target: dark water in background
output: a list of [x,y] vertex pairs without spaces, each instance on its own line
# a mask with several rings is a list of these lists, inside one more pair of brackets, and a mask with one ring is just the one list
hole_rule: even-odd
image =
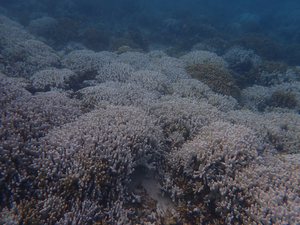
[[[221,54],[236,41],[247,49],[252,49],[261,56],[269,60],[278,60],[286,62],[291,65],[300,65],[300,31],[299,27],[300,21],[300,1],[272,1],[262,0],[246,1],[228,0],[224,1],[178,0],[156,0],[152,1],[140,0],[112,0],[108,1],[76,0],[66,0],[20,1],[14,0],[8,1],[0,0],[1,12],[25,26],[33,20],[46,16],[52,17],[61,22],[60,26],[64,26],[65,18],[69,23],[65,26],[77,25],[72,36],[63,40],[57,40],[59,35],[66,36],[65,31],[54,30],[52,34],[44,35],[46,39],[54,40],[52,45],[55,49],[59,49],[68,41],[83,41],[83,35],[86,29],[93,28],[104,32],[106,39],[101,47],[86,46],[95,51],[118,48],[111,43],[116,39],[121,38],[131,39],[135,47],[148,51],[150,45],[158,44],[174,48],[169,54],[174,55],[189,51],[194,44],[206,42],[218,49],[217,53]],[[247,43],[247,37],[248,33],[254,33],[258,41],[262,38],[271,45],[275,52],[269,49],[263,52],[258,49],[262,46],[256,46],[256,43]],[[220,48],[220,40],[225,44]],[[218,38],[219,42],[214,39]]]

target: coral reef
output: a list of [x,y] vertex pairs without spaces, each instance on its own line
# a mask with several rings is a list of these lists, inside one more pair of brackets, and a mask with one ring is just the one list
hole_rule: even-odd
[[[221,122],[217,122],[202,128],[198,137],[178,150],[173,152],[168,159],[171,172],[166,174],[162,190],[171,193],[173,199],[182,208],[180,212],[182,221],[187,223],[191,221],[198,223],[238,223],[242,224],[249,223],[265,224],[278,222],[283,223],[295,223],[299,222],[298,211],[299,198],[298,194],[299,178],[297,172],[299,168],[298,155],[291,155],[279,158],[274,157],[271,148],[255,137],[254,133],[249,129],[242,126]],[[287,163],[289,159],[293,160]]]
[[281,84],[285,82],[293,82],[297,80],[298,80],[297,73],[297,69],[289,67],[284,63],[282,62],[266,61],[265,60],[250,69],[249,71],[245,71],[245,73],[237,79],[239,79],[242,86],[251,86],[254,84],[260,85],[269,86],[277,84]]
[[[77,4],[61,0],[60,9],[64,16],[73,19],[56,20],[42,13],[26,19],[31,35],[20,24],[0,15],[0,224],[260,224],[300,224],[299,178],[300,120],[299,110],[300,102],[299,68],[280,62],[262,61],[260,57],[268,59],[271,49],[262,49],[261,54],[254,46],[259,38],[273,46],[265,37],[254,35],[247,45],[234,42],[227,43],[225,34],[220,40],[213,36],[220,35],[215,16],[201,16],[202,25],[190,20],[190,12],[182,10],[160,18],[164,23],[147,20],[162,34],[167,31],[165,38],[171,40],[174,46],[151,46],[151,52],[115,52],[86,50],[78,40],[83,38],[80,33],[84,32],[75,21],[87,19],[79,17],[80,7],[71,15],[66,12]],[[104,13],[105,7],[100,7],[89,12],[103,18],[96,23],[85,21],[85,27],[97,27],[108,32],[107,24],[101,22],[109,18],[112,29],[108,33],[112,39],[125,38],[147,50],[148,29],[125,28],[119,33],[115,15]],[[130,15],[122,14],[126,20],[136,21],[146,15],[143,9],[137,15],[134,10],[149,2],[130,2],[121,4],[132,11]],[[256,29],[251,24],[256,21],[255,15],[245,14],[238,18],[242,27],[236,29],[237,34],[244,29]],[[87,30],[86,41],[97,40],[103,33],[98,30]],[[63,50],[58,52],[46,45],[55,34],[65,35],[56,40],[55,47]],[[178,59],[167,55],[168,50],[185,51],[192,46],[194,50],[182,53]],[[187,44],[179,45],[188,41],[186,34],[195,35]],[[53,0],[46,4],[54,9]],[[125,19],[121,26],[128,25]],[[196,40],[203,41],[194,46]],[[100,4],[93,1],[92,6]]]
[[117,61],[131,65],[135,70],[149,70],[156,71],[165,75],[172,81],[181,80],[179,79],[189,78],[189,76],[186,72],[184,68],[184,63],[180,60],[170,57],[162,51],[152,51],[147,54],[140,53],[136,52],[127,52],[122,54],[118,56]]
[[149,70],[140,70],[138,71],[133,73],[129,78],[129,82],[136,84],[150,91],[157,91],[164,94],[164,93],[168,92],[168,87],[170,84],[168,77],[158,72]]

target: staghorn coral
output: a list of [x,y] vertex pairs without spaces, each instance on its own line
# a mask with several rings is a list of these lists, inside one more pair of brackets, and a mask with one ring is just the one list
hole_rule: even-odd
[[[226,216],[226,223],[232,223],[236,221],[239,221],[244,224],[248,223],[263,224],[296,224],[300,222],[299,212],[300,212],[299,204],[300,200],[299,195],[299,171],[300,167],[299,160],[299,153],[278,158],[271,155],[267,155],[268,158],[263,158],[246,168],[242,173],[238,173],[235,180],[231,181],[230,188],[227,189],[229,196],[219,203],[217,210],[223,212],[229,209],[232,211]],[[242,207],[238,204],[233,205],[231,202],[237,201],[236,200],[244,201],[245,207]],[[239,190],[238,195],[236,190]]]
[[[108,210],[107,220],[114,221],[120,219],[122,211],[121,212],[123,202],[126,203],[127,190],[126,186],[129,182],[129,175],[133,172],[135,167],[142,166],[149,169],[155,169],[155,166],[158,162],[164,142],[160,128],[154,124],[154,121],[141,110],[133,107],[116,107],[108,106],[104,108],[95,110],[82,116],[72,123],[69,123],[60,128],[57,128],[51,131],[39,142],[42,158],[35,160],[33,167],[37,169],[41,175],[36,182],[41,183],[39,192],[49,195],[58,195],[62,197],[64,202],[69,204],[77,210],[74,204],[78,201],[84,202],[86,200],[92,201],[101,211],[101,217],[105,216]],[[113,205],[120,201],[120,210],[115,215]],[[73,212],[65,208],[64,214],[68,214]],[[97,221],[94,217],[93,221]]]
[[171,86],[168,92],[174,96],[184,98],[195,99],[199,101],[206,101],[210,104],[217,108],[218,110],[227,112],[225,111],[233,110],[237,105],[237,100],[231,96],[225,96],[221,94],[218,94],[214,92],[205,84],[198,80],[194,79],[183,79],[171,84]]
[[27,140],[31,138],[43,136],[49,127],[57,126],[70,121],[74,120],[77,116],[81,114],[81,110],[77,101],[69,98],[66,93],[61,93],[56,91],[41,93],[32,96],[23,86],[25,85],[13,79],[7,77],[0,73],[1,85],[1,107],[6,110],[1,110],[1,123],[2,137],[6,138],[11,136],[7,134],[21,134],[20,132],[25,135],[23,140]]
[[190,77],[184,69],[185,65],[182,61],[175,58],[173,58],[161,51],[151,51],[146,55],[150,56],[151,63],[147,69],[156,71],[161,73],[168,77],[170,80],[174,82],[183,79],[191,78]]
[[288,67],[285,63],[281,62],[268,61],[264,60],[248,68],[248,70],[240,71],[235,68],[231,68],[239,73],[234,76],[238,85],[242,88],[246,87],[250,87],[255,84],[258,85],[270,86],[287,82],[294,82],[298,80],[297,75],[297,68]]
[[[191,220],[195,223],[206,223],[213,222],[224,223],[230,213],[242,213],[243,207],[247,207],[245,201],[249,197],[237,194],[243,191],[243,184],[237,185],[236,189],[232,188],[235,178],[245,171],[250,165],[254,164],[259,155],[267,151],[268,146],[258,139],[250,129],[243,126],[217,121],[201,128],[198,135],[192,141],[188,142],[181,147],[171,152],[168,158],[168,167],[170,172],[165,174],[165,179],[161,188],[165,191],[170,193],[173,201],[177,203],[180,209],[179,209],[183,223]],[[231,222],[242,222],[238,216],[231,219]],[[231,194],[237,197],[231,199]]]
[[176,81],[181,79],[190,78],[186,72],[184,68],[185,64],[181,61],[177,59],[170,57],[161,51],[152,51],[147,54],[140,53],[136,52],[127,52],[122,54],[118,56],[117,61],[131,65],[135,70],[149,70],[158,72],[168,77],[172,81]]
[[[115,107],[109,106],[104,109],[99,109],[86,114],[74,122],[53,129],[45,137],[30,141],[31,147],[24,147],[28,150],[18,157],[23,157],[22,164],[16,168],[16,177],[10,181],[8,181],[14,168],[13,159],[11,163],[2,164],[4,159],[9,162],[9,155],[16,157],[17,154],[1,152],[1,169],[5,176],[1,178],[2,199],[6,200],[1,203],[1,221],[14,220],[28,224],[37,223],[43,223],[50,224],[54,222],[63,223],[67,221],[76,221],[80,223],[91,224],[95,222],[107,222],[128,221],[127,216],[129,212],[123,205],[130,199],[127,188],[130,176],[136,167],[142,166],[150,170],[154,169],[159,160],[164,142],[160,128],[154,124],[154,121],[141,110],[133,107]],[[29,153],[35,153],[31,158]]]
[[18,44],[14,46],[10,46],[4,49],[3,53],[4,61],[4,65],[1,71],[5,74],[12,77],[23,77],[28,78],[34,73],[42,69],[53,67],[58,65],[59,56],[55,54],[54,50],[48,46],[41,42],[36,40],[30,39],[32,40],[27,40]]
[[29,199],[37,194],[35,180],[37,176],[37,171],[31,167],[34,159],[40,157],[39,152],[36,148],[39,139],[47,134],[50,129],[72,121],[81,114],[81,110],[77,101],[69,99],[65,93],[54,92],[49,92],[32,95],[22,87],[22,84],[13,79],[8,78],[1,74],[1,99],[0,97],[1,106],[0,121],[1,121],[0,132],[1,143],[0,146],[0,164],[1,176],[0,180],[1,192],[1,208],[11,206],[14,202],[18,203],[25,196]]
[[126,52],[119,55],[118,54],[117,61],[122,63],[126,63],[130,65],[136,70],[149,69],[145,66],[148,66],[151,59],[147,54],[145,54],[138,52]]
[[14,46],[18,44],[27,40],[34,39],[34,37],[27,32],[25,30],[23,26],[16,22],[11,20],[5,16],[4,15],[0,15],[0,27],[1,31],[0,40],[1,46],[6,47],[10,46]]

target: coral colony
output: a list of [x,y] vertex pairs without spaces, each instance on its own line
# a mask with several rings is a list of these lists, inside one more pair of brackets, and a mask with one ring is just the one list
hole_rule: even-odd
[[[220,40],[214,39],[215,46],[211,47],[208,43],[193,44],[191,51],[176,52],[150,49],[146,51],[146,45],[135,32],[110,41],[108,35],[103,31],[91,28],[84,31],[79,42],[76,33],[80,28],[79,24],[67,18],[55,19],[48,16],[32,20],[25,27],[1,14],[0,19],[0,139],[0,224],[219,224],[300,224],[300,95],[299,68],[283,63],[265,60],[269,52],[256,44],[257,38],[268,38],[253,34],[245,36],[223,49],[216,47]],[[177,31],[178,21],[170,19],[162,23],[170,30]],[[251,46],[242,46],[242,41],[252,39]],[[217,32],[211,27],[205,27],[208,33]],[[247,21],[251,15],[246,14],[240,21]],[[64,37],[59,32],[67,32]],[[259,18],[251,18],[254,22]]]

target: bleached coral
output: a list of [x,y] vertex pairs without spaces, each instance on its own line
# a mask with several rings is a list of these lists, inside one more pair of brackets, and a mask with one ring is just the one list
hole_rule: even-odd
[[182,79],[190,78],[190,77],[184,69],[185,65],[183,62],[175,58],[173,58],[169,56],[161,51],[152,51],[147,54],[151,57],[151,63],[147,68],[147,69],[156,71],[161,73],[167,76],[172,82]]
[[[4,110],[1,111],[1,133],[3,134],[3,138],[7,138],[11,135],[22,135],[26,140],[35,137],[40,137],[40,135],[44,134],[49,127],[57,126],[73,120],[79,115],[81,114],[81,110],[77,101],[69,98],[66,93],[61,93],[56,91],[41,93],[34,95],[30,93],[13,79],[12,79],[0,74],[1,86],[1,96],[0,101]],[[17,137],[15,141],[19,139]]]
[[1,21],[0,28],[0,42],[3,47],[2,56],[5,63],[0,67],[1,71],[5,74],[9,76],[20,77],[29,77],[35,72],[39,70],[58,65],[59,57],[55,53],[52,48],[37,40],[31,35],[26,32],[22,26],[14,22],[3,16],[1,16],[0,21]]
[[192,139],[199,131],[203,126],[207,125],[221,116],[218,110],[212,106],[204,102],[200,102],[190,99],[170,97],[166,96],[162,101],[156,104],[153,104],[149,111],[151,115],[156,116],[158,120],[158,124],[164,129],[164,133],[168,138],[169,143],[171,147],[179,146],[188,140]]
[[[70,198],[75,200],[71,202],[71,206],[76,204],[77,200],[82,201],[87,199],[92,200],[101,211],[102,218],[106,213],[102,210],[104,209],[112,213],[107,213],[108,221],[119,220],[122,207],[122,201],[126,202],[127,186],[130,176],[136,167],[141,166],[154,171],[160,157],[164,142],[161,129],[155,125],[155,121],[143,111],[137,108],[131,107],[116,107],[108,106],[104,108],[95,110],[80,117],[76,121],[54,129],[39,141],[39,150],[42,157],[35,160],[33,167],[38,170],[40,174],[45,174],[45,177],[37,178],[42,180],[37,182],[48,183],[44,180],[48,177],[52,178],[46,186],[40,185],[40,191],[46,195],[55,194],[57,190],[61,195],[67,197],[62,201],[66,202]],[[110,207],[120,201],[120,210],[116,211]],[[77,188],[74,195],[74,184]],[[65,214],[69,213],[66,208]],[[79,194],[80,199],[77,198]]]
[[137,52],[126,52],[118,56],[117,61],[118,62],[125,63],[130,65],[136,70],[143,70],[148,69],[147,67],[149,64],[151,60],[150,56],[149,56],[146,54],[141,53]]
[[110,63],[112,64],[107,64],[100,68],[97,72],[98,75],[94,78],[98,81],[101,82],[112,81],[121,82],[125,82],[130,78],[132,74],[135,70],[129,64],[123,63]]
[[147,54],[136,52],[127,52],[122,54],[118,56],[117,61],[120,62],[129,64],[136,70],[144,70],[155,71],[160,73],[168,77],[171,81],[176,81],[180,79],[189,78],[189,76],[184,68],[185,64],[181,61],[177,59],[168,56],[161,51],[152,51]]
[[[300,183],[299,178],[299,171],[300,167],[299,160],[299,154],[294,155],[288,155],[277,158],[273,156],[268,156],[268,158],[255,163],[248,167],[241,173],[236,174],[235,179],[231,181],[230,187],[226,190],[231,194],[226,198],[224,198],[218,205],[217,211],[224,211],[225,209],[231,209],[231,211],[226,217],[226,223],[231,223],[237,219],[245,223],[268,224],[298,224],[300,221],[300,210],[299,205],[300,201],[299,194],[299,187]],[[247,203],[243,208],[238,204],[229,204],[235,201]],[[234,190],[239,190],[240,194],[235,193]]]
[[72,71],[68,69],[49,69],[45,70],[42,70],[36,73],[32,76],[30,78],[31,83],[34,89],[42,91],[49,90],[52,88],[57,88],[67,90],[78,85],[78,75],[76,74]]
[[213,188],[216,182],[220,179],[224,179],[224,181],[242,168],[249,164],[257,156],[259,152],[263,150],[263,146],[250,129],[243,126],[237,126],[222,122],[214,122],[207,126],[201,128],[197,137],[190,142],[186,144],[179,150],[173,153],[173,157],[177,157],[182,158],[183,162],[184,170],[188,177],[190,175],[195,179],[203,180],[203,185],[207,185],[211,188]]
[[117,57],[117,54],[110,52],[102,51],[104,52],[96,52],[89,50],[76,50],[71,52],[63,58],[61,62],[63,66],[64,66],[69,69],[81,76],[85,75],[86,76],[92,75],[95,76],[98,70],[103,66],[110,63],[114,62],[116,57]]
[[231,111],[224,115],[224,119],[234,124],[242,124],[252,129],[256,134],[258,136],[264,140],[273,144],[279,152],[292,153],[299,153],[300,145],[300,118],[299,114],[295,114],[290,112],[280,112],[260,113],[256,113],[246,110],[239,110],[237,111]]
[[[29,78],[36,87],[46,91],[48,85],[55,87],[52,91],[39,93],[31,89],[26,79],[9,78],[0,73],[0,191],[0,223],[11,224],[72,224],[118,224],[165,223],[200,224],[204,223],[227,224],[299,224],[299,180],[300,118],[298,113],[299,105],[292,109],[281,108],[277,105],[266,107],[263,113],[257,113],[258,106],[277,91],[291,92],[299,103],[299,82],[281,83],[296,80],[295,70],[289,70],[285,73],[264,73],[263,80],[278,80],[280,85],[269,87],[254,86],[243,91],[242,102],[250,110],[237,110],[238,106],[236,99],[215,93],[206,85],[188,76],[184,68],[191,63],[200,62],[216,64],[224,68],[228,66],[222,57],[207,51],[194,51],[176,59],[160,51],[146,53],[128,52],[119,55],[110,52],[72,51],[61,60],[51,48],[36,40],[17,23],[0,15],[1,71],[5,71],[8,75]],[[243,52],[229,60],[232,65],[249,60],[255,64],[256,56],[249,51]],[[74,93],[65,89],[71,88],[73,77],[87,86]],[[157,183],[165,194],[165,203],[174,201],[170,208],[164,206],[156,188]]]
[[55,54],[54,50],[50,47],[39,41],[35,40],[27,40],[14,46],[10,46],[4,49],[3,54],[5,59],[9,62],[6,66],[2,68],[2,72],[8,76],[19,77],[24,77],[28,78],[35,72],[39,70],[44,69],[58,65],[59,56]]
[[150,92],[138,85],[130,83],[110,82],[106,82],[95,86],[89,87],[84,88],[78,91],[77,93],[81,98],[84,105],[89,108],[95,108],[100,107],[107,104],[111,104],[117,106],[131,106],[140,107],[144,109],[144,110],[148,110],[154,103],[158,101],[160,94],[156,92]]
[[168,88],[170,85],[170,80],[164,75],[158,72],[149,70],[139,70],[139,71],[132,73],[131,77],[128,80],[128,82],[138,85],[150,91],[157,91],[163,94],[164,94],[168,92]]
[[[195,222],[200,223],[204,222],[204,215],[207,211],[212,210],[220,215],[222,219],[227,219],[228,215],[232,213],[241,213],[240,208],[235,211],[235,206],[244,208],[244,196],[239,197],[239,193],[245,189],[245,184],[239,180],[235,188],[232,188],[235,179],[252,165],[270,147],[256,137],[252,130],[240,125],[233,125],[229,123],[217,121],[201,128],[198,135],[192,141],[185,144],[180,148],[171,152],[168,159],[169,165],[177,173],[165,173],[165,183],[162,189],[171,193],[172,197],[175,202],[190,202],[183,207],[186,207],[191,216],[195,216]],[[210,207],[217,207],[211,210]]]
[[49,92],[32,95],[13,79],[1,75],[0,100],[1,104],[0,117],[0,155],[1,161],[0,165],[1,175],[1,180],[6,180],[6,182],[1,182],[0,186],[2,191],[1,196],[3,203],[2,207],[9,206],[22,200],[20,197],[25,195],[31,198],[36,191],[33,182],[36,178],[36,170],[31,167],[33,158],[40,158],[39,152],[35,148],[38,144],[38,140],[42,137],[46,135],[49,130],[55,126],[59,126],[72,121],[81,114],[81,110],[77,101],[69,99],[66,93],[54,92]]
[[27,32],[25,30],[23,26],[16,22],[11,20],[6,17],[2,15],[0,15],[0,31],[1,29],[0,36],[0,40],[1,46],[7,46],[5,47],[11,46],[15,46],[18,44],[27,40],[34,39],[34,37]]

